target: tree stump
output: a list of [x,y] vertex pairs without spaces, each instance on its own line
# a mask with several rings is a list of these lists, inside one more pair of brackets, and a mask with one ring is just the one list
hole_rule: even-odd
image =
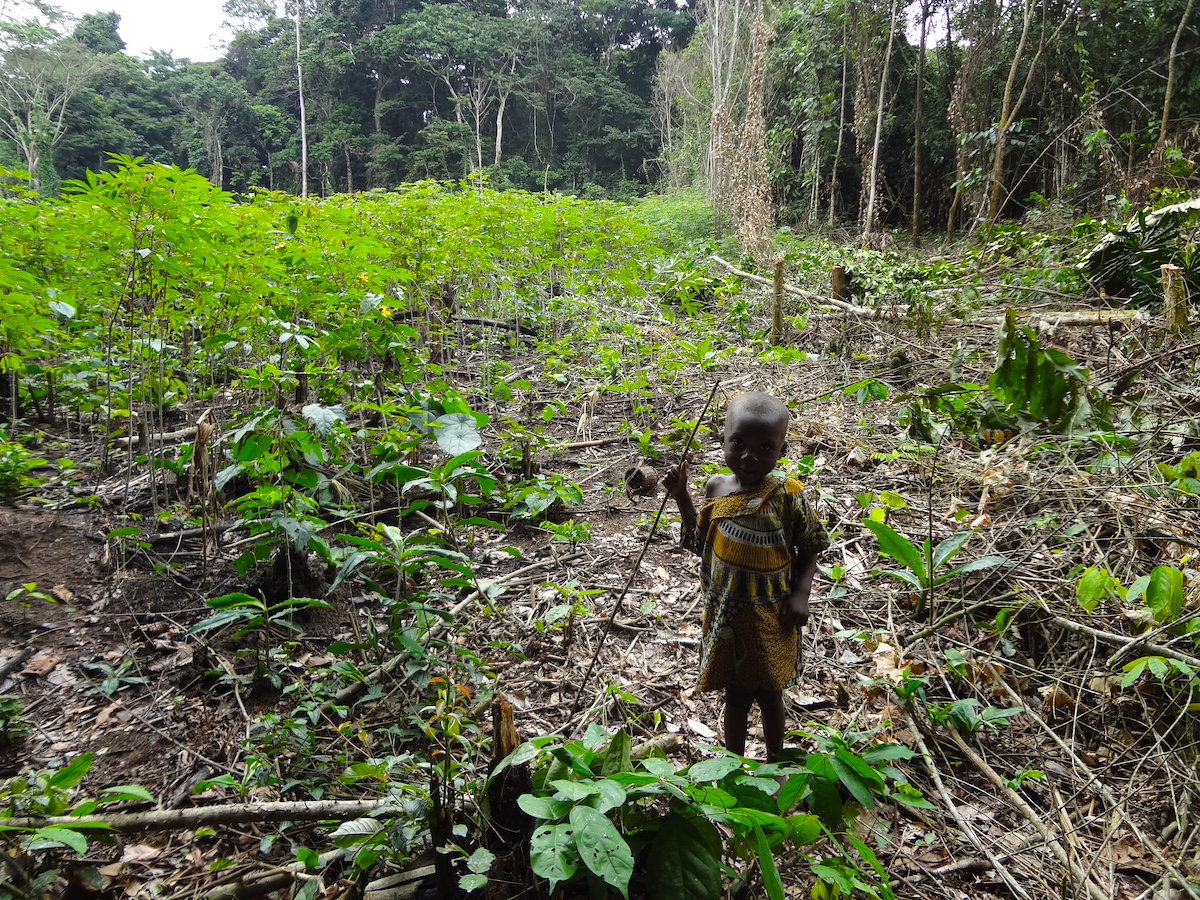
[[835,300],[845,302],[849,302],[850,296],[847,286],[846,270],[844,266],[839,265],[832,267],[831,271],[832,293]]
[[1175,330],[1186,326],[1188,322],[1187,291],[1181,267],[1171,264],[1163,264],[1160,268],[1164,300],[1163,313],[1166,326],[1168,330]]

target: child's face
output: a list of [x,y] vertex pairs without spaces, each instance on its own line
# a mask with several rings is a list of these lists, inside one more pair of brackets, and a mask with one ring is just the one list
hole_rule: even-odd
[[737,478],[742,487],[751,488],[761,483],[773,470],[786,449],[786,428],[781,426],[779,422],[765,419],[750,413],[743,413],[727,417],[723,437],[724,462]]

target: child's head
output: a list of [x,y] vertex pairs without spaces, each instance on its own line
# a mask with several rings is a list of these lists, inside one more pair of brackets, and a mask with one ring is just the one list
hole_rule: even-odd
[[787,447],[787,429],[791,416],[785,404],[776,398],[760,392],[747,392],[734,398],[727,408],[722,439],[725,462],[744,487],[753,487],[762,482],[773,469]]

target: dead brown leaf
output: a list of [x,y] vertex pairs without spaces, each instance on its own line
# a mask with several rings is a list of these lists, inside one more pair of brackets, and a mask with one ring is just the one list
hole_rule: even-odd
[[22,671],[22,675],[31,675],[35,677],[44,677],[54,670],[63,658],[47,653],[41,653],[30,659],[26,666]]

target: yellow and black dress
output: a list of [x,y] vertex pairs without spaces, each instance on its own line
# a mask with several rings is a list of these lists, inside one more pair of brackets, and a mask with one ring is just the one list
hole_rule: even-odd
[[780,606],[791,590],[793,559],[817,554],[828,546],[828,537],[819,519],[803,496],[801,483],[772,473],[759,487],[704,501],[694,528],[685,530],[681,544],[701,557],[701,589],[706,598],[698,689],[702,691],[735,687],[751,689],[782,689],[796,680],[799,630],[780,625]]

